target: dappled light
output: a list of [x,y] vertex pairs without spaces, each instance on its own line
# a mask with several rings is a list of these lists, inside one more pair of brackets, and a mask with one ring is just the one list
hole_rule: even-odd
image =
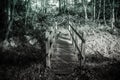
[[0,80],[120,80],[120,40],[120,0],[2,0],[0,3],[0,35],[1,33],[0,40]]

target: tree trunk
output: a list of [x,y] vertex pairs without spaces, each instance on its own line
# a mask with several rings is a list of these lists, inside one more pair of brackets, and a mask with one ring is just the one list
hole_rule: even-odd
[[61,0],[59,0],[59,13],[61,13]]
[[104,4],[103,2],[104,6],[103,13],[104,24],[106,25],[106,10],[105,5],[106,7],[106,2],[105,1],[107,0],[104,0]]
[[101,0],[100,1],[99,6],[99,10],[97,20],[99,20],[101,12]]
[[87,10],[87,6],[85,5],[83,5],[84,7],[85,19],[85,23],[88,19]]
[[10,33],[13,21],[14,16],[14,12],[15,4],[13,0],[12,0],[10,4],[8,1],[8,6],[9,4],[8,9],[8,27],[5,38],[6,42],[8,39],[9,33]]
[[30,6],[30,0],[27,1],[26,9],[25,22],[25,28],[27,24],[27,18],[29,14]]
[[66,10],[66,0],[64,0],[64,14]]
[[94,3],[94,21],[95,23],[96,13],[96,0],[94,0],[93,5]]
[[11,11],[10,8],[11,10],[10,5],[10,1],[8,1],[7,11],[8,17],[7,24],[8,24],[11,18],[10,15],[11,15],[10,12]]
[[84,11],[85,19],[85,23],[88,19],[87,10],[87,1],[86,0],[82,0],[83,7]]
[[11,2],[8,2],[8,7],[7,5],[8,10],[7,8],[8,12],[7,10],[8,18],[7,22],[9,22],[7,24],[8,28],[7,26],[7,31],[5,35],[5,38],[3,43],[3,47],[6,48],[7,48],[9,43],[8,40],[11,29],[13,23],[14,17],[14,13],[15,3],[16,5],[15,1],[11,0]]
[[112,29],[114,29],[115,16],[114,4],[114,0],[113,0],[112,5],[112,19],[111,26],[112,24]]

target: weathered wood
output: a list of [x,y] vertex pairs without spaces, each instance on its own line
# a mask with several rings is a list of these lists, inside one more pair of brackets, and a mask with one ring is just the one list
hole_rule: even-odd
[[[83,65],[85,61],[85,42],[82,42],[81,45],[81,53],[83,57],[82,64]],[[85,39],[85,35],[84,31],[82,35],[83,39]]]
[[[73,28],[73,26],[71,24],[69,24],[69,28],[71,28],[71,29],[69,29],[69,32],[70,32],[73,42],[73,45],[75,49],[75,52],[78,51],[78,58],[80,63],[80,66],[84,64],[85,61],[85,33],[83,32],[82,33],[78,33],[78,31],[77,31],[77,26],[76,29],[75,28]],[[78,41],[77,38],[80,39],[82,42],[81,42],[81,49],[79,49],[79,44],[78,44]],[[70,31],[70,30],[72,30]],[[72,33],[71,32],[72,31]],[[82,34],[80,35],[80,34]],[[69,22],[70,23],[70,22]]]
[[75,43],[75,45],[79,53],[80,58],[78,59],[83,59],[83,55],[82,57],[81,52],[78,45],[77,44],[71,32],[69,31],[74,43]]
[[49,40],[50,36],[50,35],[48,31],[46,31],[46,40],[47,38],[46,43],[46,56],[47,54],[46,59],[46,67],[50,67],[48,68],[52,67],[50,65],[50,56],[49,52],[50,48],[50,38]]
[[82,42],[86,42],[85,41],[79,33],[73,28],[71,24],[69,24],[72,29],[76,34],[82,41]]
[[46,56],[47,54],[46,59],[46,67],[47,67],[51,68],[50,57],[49,51],[49,47],[50,43],[48,42],[46,42]]
[[56,39],[57,27],[57,23],[55,21],[55,27],[51,27],[50,31],[46,31],[46,40],[47,38],[46,45],[46,55],[47,53],[46,62],[46,66],[50,68],[51,68],[51,57],[54,52],[54,48],[56,43],[55,44]]

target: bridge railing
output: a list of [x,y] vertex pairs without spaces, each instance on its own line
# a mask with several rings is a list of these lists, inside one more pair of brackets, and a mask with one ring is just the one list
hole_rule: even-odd
[[[77,26],[75,24],[73,28],[73,25],[69,20],[69,29],[68,29],[70,33],[72,40],[73,45],[75,50],[75,53],[77,53],[77,56],[81,66],[82,64],[83,66],[85,59],[85,33],[83,32],[78,32]],[[81,45],[79,41],[81,40]]]
[[48,30],[46,32],[46,56],[47,54],[46,59],[46,67],[52,68],[51,67],[51,61],[50,63],[51,56],[54,52],[55,43],[56,37],[57,33],[56,35],[57,31],[57,23],[56,21],[54,27],[52,27]]

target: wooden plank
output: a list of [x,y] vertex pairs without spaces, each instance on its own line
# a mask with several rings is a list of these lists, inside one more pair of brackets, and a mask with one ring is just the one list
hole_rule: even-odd
[[[76,57],[72,51],[73,48],[72,47],[71,43],[67,42],[66,39],[63,39],[65,38],[61,39],[62,37],[59,36],[62,36],[63,35],[58,36],[60,37],[58,40],[57,38],[56,44],[59,45],[54,48],[56,49],[60,49],[56,51],[55,54],[53,54],[51,61],[51,68],[54,72],[56,74],[68,74],[72,73],[73,69],[78,65],[79,65],[78,60],[77,61]],[[68,36],[67,34],[66,36]],[[69,38],[68,40],[70,40]],[[68,33],[69,35],[69,32]]]

